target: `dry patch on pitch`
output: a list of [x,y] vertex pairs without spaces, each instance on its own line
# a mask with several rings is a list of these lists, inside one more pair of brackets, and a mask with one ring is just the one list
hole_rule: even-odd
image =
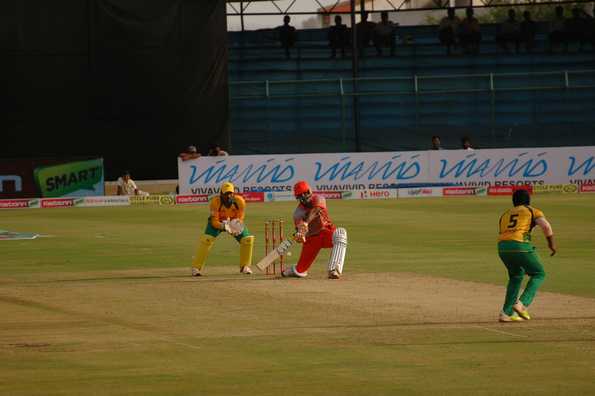
[[307,337],[316,340],[334,339],[336,343],[371,342],[378,345],[447,344],[470,342],[467,334],[485,334],[481,342],[505,342],[538,339],[542,342],[594,341],[595,337],[595,299],[541,292],[532,308],[535,320],[519,324],[500,324],[496,322],[505,287],[404,273],[371,273],[347,274],[339,281],[326,280],[320,268],[307,279],[282,279],[255,275],[250,277],[237,273],[236,267],[211,267],[206,277],[190,278],[187,269],[136,270],[84,273],[46,274],[43,279],[35,277],[0,282],[0,309],[4,316],[0,324],[0,354],[48,352],[82,353],[121,350],[133,351],[145,349],[147,345],[160,345],[190,350],[199,349],[205,341],[217,343],[236,338]]
[[[287,335],[292,334],[334,334],[344,330],[376,328],[410,328],[425,329],[448,328],[480,328],[507,333],[514,325],[500,325],[496,322],[505,287],[404,273],[373,273],[347,274],[339,281],[326,280],[321,272],[315,272],[309,279],[282,279],[255,275],[251,277],[238,274],[235,267],[212,267],[204,278],[191,278],[184,269],[137,270],[85,273],[51,274],[49,278],[0,283],[0,308],[5,319],[0,324],[0,345],[60,345],[64,346],[85,344],[87,348],[99,348],[107,341],[125,342],[149,338],[186,345],[184,339]],[[592,330],[595,321],[595,299],[543,292],[539,294],[532,308],[535,320],[521,325],[534,327],[580,325]]]
[[[232,288],[252,292],[259,291],[264,294],[270,294],[272,299],[279,301],[287,301],[287,306],[301,312],[301,306],[307,309],[319,309],[325,312],[326,323],[347,326],[354,324],[374,326],[433,326],[437,325],[464,326],[472,324],[492,324],[496,323],[504,294],[504,285],[498,286],[475,282],[470,282],[405,273],[365,273],[363,274],[348,274],[339,281],[331,281],[324,279],[301,279],[281,280],[277,282],[263,282],[253,285],[233,284]],[[595,322],[595,299],[545,292],[541,292],[538,296],[531,308],[534,318],[532,324],[562,320]]]

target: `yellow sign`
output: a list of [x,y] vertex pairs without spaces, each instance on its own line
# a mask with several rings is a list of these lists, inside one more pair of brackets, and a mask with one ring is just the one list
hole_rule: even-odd
[[574,184],[558,184],[556,185],[537,185],[533,186],[533,192],[536,193],[578,193],[578,186]]
[[130,204],[133,205],[174,205],[175,201],[174,197],[167,195],[153,195],[141,196],[138,195],[134,196],[130,196]]

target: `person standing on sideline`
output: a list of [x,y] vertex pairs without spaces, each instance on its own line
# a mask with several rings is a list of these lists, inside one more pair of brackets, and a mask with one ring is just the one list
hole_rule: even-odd
[[469,137],[466,136],[461,139],[462,150],[466,150],[470,151],[474,150],[473,146]]
[[308,276],[308,270],[322,248],[333,248],[328,263],[328,279],[339,279],[342,274],[347,244],[347,234],[345,228],[337,228],[329,217],[325,198],[319,195],[313,194],[308,184],[304,181],[299,181],[294,186],[294,196],[299,202],[293,216],[296,229],[295,240],[303,245],[298,263],[294,266],[288,268],[282,272],[282,277],[297,277],[302,278]]
[[440,137],[438,135],[434,135],[431,139],[431,150],[442,150]]
[[240,273],[245,274],[252,274],[251,266],[254,238],[244,224],[246,203],[242,196],[235,195],[235,189],[233,184],[229,182],[225,182],[221,186],[219,195],[213,198],[210,202],[210,213],[204,234],[200,237],[195,256],[192,262],[192,276],[202,276],[203,268],[210,250],[214,244],[215,240],[221,232],[226,232],[232,235],[240,245]]
[[[524,189],[515,190],[512,197],[514,207],[506,211],[500,218],[499,223],[498,254],[507,269],[509,277],[504,304],[499,318],[499,322],[511,322],[527,320],[531,318],[527,308],[532,302],[538,289],[545,279],[545,273],[542,263],[531,242],[531,232],[534,226],[538,225],[542,230],[546,238],[552,256],[558,251],[554,240],[552,228],[541,210],[530,206],[530,196],[528,191]],[[530,278],[522,295],[518,297],[525,273]]]
[[201,155],[198,150],[196,146],[191,145],[186,148],[183,152],[179,154],[179,158],[183,161],[186,161],[199,158],[201,157]]
[[208,156],[229,156],[229,154],[227,151],[223,150],[219,144],[214,144],[210,147]]

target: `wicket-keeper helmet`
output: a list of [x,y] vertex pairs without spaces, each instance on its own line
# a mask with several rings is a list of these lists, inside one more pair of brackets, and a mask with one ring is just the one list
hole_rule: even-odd
[[302,195],[303,194],[311,191],[310,187],[307,183],[306,181],[299,181],[294,185],[293,192],[294,190],[294,195],[296,198]]
[[220,190],[222,195],[228,192],[232,192],[232,194],[235,190],[234,185],[230,182],[226,182],[222,184]]

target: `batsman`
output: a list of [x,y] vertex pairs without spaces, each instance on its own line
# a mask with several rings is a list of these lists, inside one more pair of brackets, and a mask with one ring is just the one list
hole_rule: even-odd
[[205,263],[209,252],[220,233],[226,232],[233,236],[240,244],[240,273],[245,274],[252,274],[251,267],[254,238],[244,224],[245,211],[246,205],[245,200],[240,196],[235,194],[235,189],[233,184],[229,182],[224,182],[220,188],[220,194],[212,199],[209,204],[210,209],[210,213],[204,233],[199,240],[195,256],[192,262],[192,276],[202,276]]
[[295,241],[303,244],[299,260],[296,265],[288,268],[281,273],[283,277],[306,277],[309,269],[322,248],[332,248],[328,264],[328,279],[339,279],[342,274],[347,244],[347,234],[345,228],[336,228],[329,216],[325,198],[319,195],[313,194],[308,184],[304,181],[300,181],[294,185],[294,196],[299,202],[293,216],[296,229]]

